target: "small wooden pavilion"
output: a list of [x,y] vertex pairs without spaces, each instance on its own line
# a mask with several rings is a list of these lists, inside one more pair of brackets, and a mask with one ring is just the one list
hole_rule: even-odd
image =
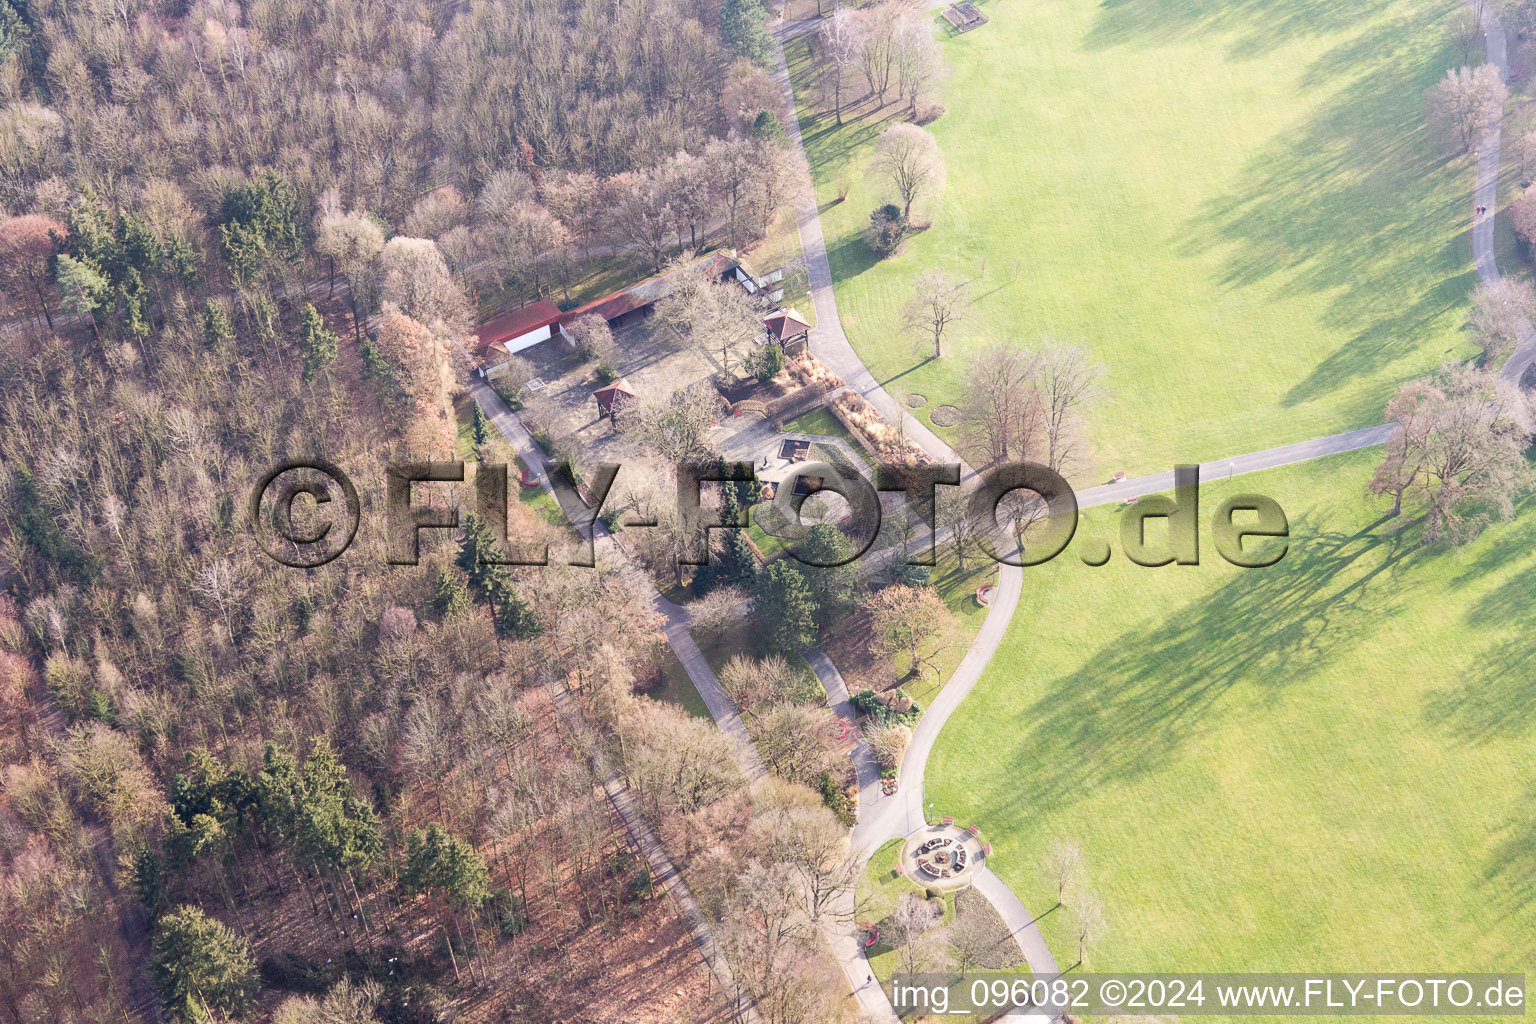
[[625,403],[638,397],[625,378],[621,378],[591,393],[598,406],[599,417],[607,416],[611,418]]

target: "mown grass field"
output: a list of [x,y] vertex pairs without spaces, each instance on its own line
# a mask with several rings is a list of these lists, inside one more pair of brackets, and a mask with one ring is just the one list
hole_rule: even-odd
[[[1119,468],[1136,474],[1377,423],[1395,386],[1471,349],[1462,329],[1472,273],[1469,234],[1471,166],[1442,155],[1423,128],[1423,95],[1454,58],[1443,40],[1442,21],[1456,5],[1448,0],[1392,0],[1299,4],[1270,0],[1055,0],[1039,4],[984,3],[990,24],[942,43],[952,74],[941,90],[947,112],[930,126],[947,158],[949,185],[942,201],[919,212],[932,223],[891,260],[874,262],[859,234],[882,197],[864,175],[873,141],[898,110],[865,111],[841,128],[807,108],[807,41],[789,47],[843,324],[862,359],[899,399],[914,390],[931,399],[919,415],[958,397],[968,351],[995,337],[1031,343],[1046,335],[1089,347],[1108,370],[1104,399],[1091,416],[1098,479]],[[899,311],[917,275],[932,266],[973,282],[974,318],[957,326],[948,356],[930,362],[899,334]]]
[[[1057,894],[1041,862],[1054,840],[1075,839],[1085,852],[1091,887],[1103,900],[1108,929],[1088,953],[1090,970],[1417,970],[1461,964],[1467,970],[1531,970],[1536,930],[1536,638],[1530,627],[1536,554],[1536,505],[1460,552],[1427,552],[1361,493],[1379,454],[1363,451],[1207,486],[1202,491],[1201,566],[1135,567],[1118,550],[1118,508],[1090,509],[1072,550],[1030,574],[1010,632],[979,684],[940,736],[927,772],[927,796],[944,812],[978,822],[996,846],[992,866],[1035,913],[1051,910]],[[1275,567],[1242,571],[1220,560],[1210,542],[1208,519],[1222,499],[1240,490],[1272,494],[1291,517],[1291,550]],[[1040,924],[1063,966],[1077,958],[1071,908],[1049,912]],[[1076,557],[1079,541],[1113,540],[1117,552],[1107,567],[1090,569]]]

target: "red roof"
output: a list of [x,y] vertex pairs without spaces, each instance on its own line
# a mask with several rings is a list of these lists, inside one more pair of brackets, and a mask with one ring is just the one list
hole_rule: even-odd
[[476,332],[475,351],[481,353],[494,344],[516,338],[559,321],[562,315],[560,309],[552,301],[542,300],[497,317],[483,324]]
[[633,398],[637,395],[628,384],[626,379],[622,378],[608,385],[593,392],[592,396],[604,412],[611,412],[621,398]]
[[771,334],[779,341],[784,341],[801,333],[809,330],[809,325],[799,317],[798,311],[791,307],[786,310],[779,310],[764,317],[764,323]]
[[607,321],[611,321],[626,313],[656,300],[652,298],[646,298],[637,288],[614,293],[569,311],[561,316],[562,325],[570,323],[582,316],[592,314],[600,316]]
[[628,288],[608,295],[560,315],[560,324],[568,324],[585,314],[598,314],[609,322],[630,311],[653,304],[674,292],[679,275],[703,271],[704,275],[717,277],[734,270],[741,262],[725,252],[717,252],[698,259],[681,267],[652,276]]

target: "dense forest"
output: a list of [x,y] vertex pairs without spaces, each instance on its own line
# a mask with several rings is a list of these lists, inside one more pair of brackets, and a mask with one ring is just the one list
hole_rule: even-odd
[[[255,1020],[298,1022],[611,1019],[644,1005],[651,1020],[726,1020],[729,1005],[601,788],[610,758],[649,814],[720,882],[700,890],[719,916],[747,921],[742,873],[772,874],[784,899],[845,835],[814,792],[787,783],[747,788],[730,741],[707,722],[634,694],[659,671],[659,616],[600,567],[505,568],[477,557],[495,539],[472,517],[459,534],[425,533],[419,566],[387,565],[381,507],[386,462],[452,455],[467,333],[486,304],[558,294],[602,260],[643,270],[696,245],[748,242],[764,230],[789,188],[757,2],[680,0],[511,2],[0,0],[0,955],[0,1021]],[[276,566],[255,544],[243,509],[253,482],[279,459],[319,453],[359,482],[362,526],[346,557],[307,571]],[[743,986],[777,996],[773,1020],[828,1020],[835,986],[769,907],[770,934],[739,926],[724,937]],[[512,530],[562,546],[575,538],[512,502]],[[787,820],[823,846],[785,849],[767,839]],[[457,503],[468,491],[445,487],[417,500]]]

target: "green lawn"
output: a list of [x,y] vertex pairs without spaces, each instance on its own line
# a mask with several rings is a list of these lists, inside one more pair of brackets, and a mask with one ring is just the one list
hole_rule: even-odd
[[[894,839],[887,842],[874,852],[856,886],[855,894],[859,921],[878,924],[893,913],[901,896],[907,893],[922,895],[926,891],[895,871],[904,839]],[[867,955],[876,976],[883,984],[900,967],[893,946],[888,944],[889,934],[882,934],[881,940],[868,950]],[[954,912],[954,894],[946,891],[943,895],[945,906],[944,920],[937,928],[952,923]],[[882,933],[890,931],[882,927]]]
[[[1118,507],[1090,509],[1078,536],[1091,544],[1113,537],[1117,553],[1105,568],[1089,568],[1078,559],[1079,542],[1051,564],[1031,570],[1009,634],[977,687],[941,734],[928,771],[928,796],[945,813],[977,822],[996,847],[992,866],[1036,913],[1054,905],[1055,891],[1040,862],[1057,838],[1080,842],[1109,924],[1088,965],[1105,970],[1423,970],[1438,964],[1469,970],[1531,970],[1536,937],[1536,655],[1531,583],[1536,567],[1536,505],[1460,552],[1425,553],[1361,493],[1379,454],[1365,451],[1209,486],[1202,490],[1201,566],[1151,569],[1131,565],[1118,550]],[[1239,491],[1269,493],[1291,517],[1291,550],[1275,567],[1243,571],[1223,563],[1211,547],[1208,519],[1221,499]],[[1057,910],[1041,922],[1062,965],[1076,960],[1071,910]]]
[[[905,893],[922,894],[925,890],[894,871],[904,839],[895,839],[887,842],[874,852],[856,886],[856,895],[859,921],[880,924],[882,932],[880,941],[866,951],[872,972],[888,993],[891,976],[902,970],[900,956],[889,943],[891,936],[889,927],[882,924],[895,910],[900,896]],[[935,924],[935,929],[943,929],[954,925],[957,912],[966,913],[965,900],[976,898],[995,919],[999,944],[1017,957],[1017,948],[1007,933],[1007,928],[978,893],[963,897],[959,891],[943,892],[944,918]],[[965,997],[971,982],[961,978],[952,985],[950,997],[952,1003],[958,1005]],[[974,1015],[951,1013],[941,1018],[959,1024],[971,1024],[978,1019]],[[1012,972],[1028,974],[1030,969],[1020,958]],[[957,898],[962,905],[957,909]]]
[[[1174,461],[1206,460],[1375,423],[1396,385],[1472,348],[1460,329],[1474,277],[1469,256],[1470,163],[1446,160],[1423,131],[1423,95],[1451,62],[1440,22],[1457,5],[1449,0],[1365,0],[1356,4],[1296,4],[1273,0],[1058,0],[1047,4],[984,4],[991,23],[942,44],[953,73],[941,90],[947,112],[930,126],[947,158],[949,185],[942,203],[920,214],[933,222],[895,258],[874,263],[859,234],[880,197],[864,174],[873,139],[896,113],[895,104],[835,128],[830,117],[801,111],[843,323],[860,356],[899,399],[917,391],[931,399],[918,416],[957,397],[968,351],[990,337],[1032,342],[1046,335],[1089,347],[1108,369],[1103,400],[1091,416],[1097,477],[1164,469]],[[899,311],[917,274],[933,266],[970,281],[976,305],[941,361],[926,361],[899,333]],[[803,104],[809,63],[803,38],[789,52]]]
[[461,460],[470,461],[475,459],[475,444],[473,434],[473,412],[475,401],[466,394],[461,396],[454,402],[455,422],[455,457]]
[[711,720],[710,712],[683,666],[669,647],[665,647],[662,654],[663,683],[648,694],[652,698],[676,705],[695,718]]
[[883,844],[872,855],[856,887],[856,897],[860,919],[875,922],[887,917],[895,910],[898,899],[902,893],[923,891],[895,872],[903,839],[892,839]]
[[840,438],[853,443],[852,436],[844,425],[829,411],[825,407],[815,409],[784,423],[785,432],[812,434]]
[[[748,536],[761,554],[764,560],[770,562],[785,555],[790,548],[784,542],[763,530],[757,518],[762,512],[752,512],[749,519]],[[762,503],[764,512],[769,503]],[[751,508],[758,509],[759,505]]]
[[527,470],[526,464],[521,457],[510,451],[510,446],[504,446],[511,456],[509,470],[509,485],[516,493],[519,500],[525,504],[540,518],[552,525],[568,527],[574,530],[553,495],[542,487],[536,484],[526,487],[521,485],[521,474]]

